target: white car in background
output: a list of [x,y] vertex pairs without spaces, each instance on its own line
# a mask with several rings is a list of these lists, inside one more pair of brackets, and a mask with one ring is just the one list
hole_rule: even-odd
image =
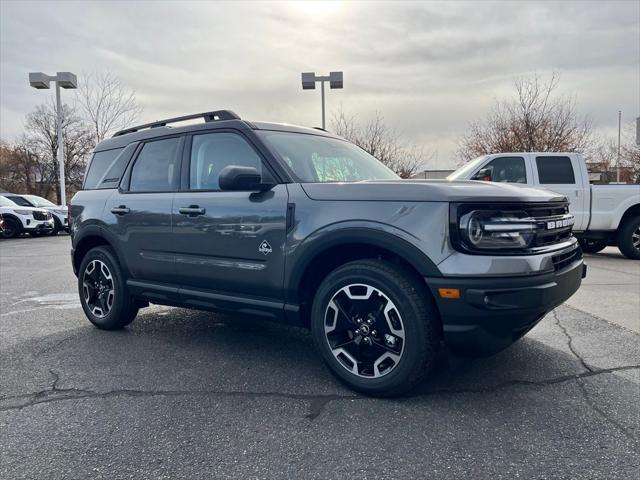
[[3,238],[11,238],[19,236],[22,232],[26,232],[34,236],[49,234],[54,230],[54,222],[52,214],[45,209],[29,207],[23,207],[18,205],[4,196],[0,196],[0,215],[3,220],[3,229],[0,235]]
[[54,223],[54,228],[51,234],[54,235],[63,230],[67,232],[69,231],[68,217],[68,207],[55,204],[45,198],[39,196],[28,194],[20,195],[22,194],[5,193],[4,196],[15,203],[20,206],[40,208],[47,210],[53,215]]

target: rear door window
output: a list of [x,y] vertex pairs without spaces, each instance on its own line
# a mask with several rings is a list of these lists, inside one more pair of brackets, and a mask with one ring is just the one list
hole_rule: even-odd
[[176,190],[178,185],[179,171],[179,165],[178,152],[182,139],[181,137],[173,137],[164,139],[152,141],[145,143],[136,159],[131,172],[129,191],[134,192],[163,192]]
[[536,158],[536,163],[538,174],[540,184],[576,184],[574,172],[570,158],[565,156],[541,156]]

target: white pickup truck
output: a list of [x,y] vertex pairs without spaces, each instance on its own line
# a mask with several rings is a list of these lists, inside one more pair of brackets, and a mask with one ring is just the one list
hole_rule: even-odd
[[517,183],[539,186],[566,196],[570,202],[570,210],[575,218],[574,232],[579,239],[584,252],[595,253],[610,245],[617,246],[626,257],[632,259],[640,260],[640,185],[591,185],[586,165],[581,155],[574,153],[547,153],[506,153],[485,155],[472,160],[448,176],[448,180],[476,180]]

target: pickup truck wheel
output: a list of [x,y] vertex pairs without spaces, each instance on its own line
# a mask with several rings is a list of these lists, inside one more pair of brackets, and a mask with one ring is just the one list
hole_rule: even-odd
[[363,260],[348,263],[336,269],[323,281],[314,299],[311,316],[311,325],[314,341],[324,360],[335,375],[354,390],[373,396],[389,397],[404,394],[421,382],[432,370],[439,347],[439,318],[425,285],[411,273],[391,263],[379,260]]
[[3,230],[1,233],[2,238],[14,238],[20,235],[22,228],[18,221],[12,218],[4,218],[4,225]]
[[96,247],[88,252],[83,259],[79,269],[78,286],[82,308],[90,322],[100,329],[110,330],[122,328],[132,322],[137,315],[138,309],[134,299],[128,293],[125,281],[113,251],[107,247]]
[[638,260],[640,259],[640,216],[628,218],[618,232],[618,246],[621,252],[628,258]]
[[591,239],[579,239],[579,243],[583,252],[593,254],[597,253],[604,249],[608,245],[604,241]]

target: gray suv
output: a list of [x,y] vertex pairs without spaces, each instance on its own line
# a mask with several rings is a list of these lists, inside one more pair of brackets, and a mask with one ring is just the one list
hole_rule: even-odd
[[[333,373],[353,389],[370,395],[389,396],[405,393],[429,374],[442,343],[465,355],[488,355],[515,342],[578,289],[586,271],[580,249],[570,230],[573,222],[566,198],[544,190],[520,186],[472,181],[404,181],[364,150],[324,130],[242,120],[234,112],[224,110],[165,120],[124,130],[97,145],[82,186],[71,202],[72,262],[85,315],[98,329],[124,328],[150,303],[249,315],[309,327],[320,354]],[[204,119],[201,123],[184,126],[184,120]]]

